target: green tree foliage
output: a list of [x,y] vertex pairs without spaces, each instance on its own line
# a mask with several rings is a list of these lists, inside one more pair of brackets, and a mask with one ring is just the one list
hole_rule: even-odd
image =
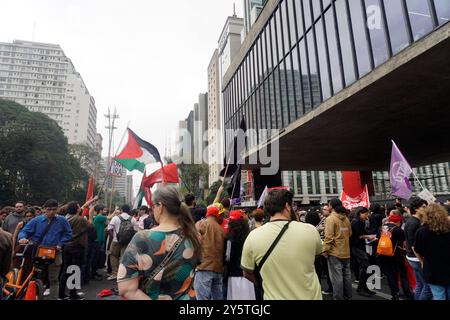
[[[210,205],[211,205],[215,198],[217,194],[219,188],[222,184],[222,181],[218,180],[219,181],[214,182],[212,186],[210,188],[210,193],[206,200],[207,204]],[[222,199],[229,196],[227,192],[228,185],[226,182],[224,186],[225,190],[222,194]]]
[[58,124],[42,113],[32,112],[17,103],[0,100],[0,206],[10,204],[19,199],[24,200],[31,204],[41,205],[49,198],[54,198],[62,202],[73,200],[83,202],[85,198],[88,178],[86,171],[82,169],[79,162],[69,151],[67,140]]
[[[207,188],[207,184],[209,172],[209,168],[207,164],[190,164],[180,163],[182,164],[177,164],[179,172],[179,176],[181,184],[181,191],[186,194],[186,193],[190,193],[194,194],[196,198],[200,200],[204,198],[204,189]],[[173,162],[170,158],[165,158],[166,162],[169,164]]]

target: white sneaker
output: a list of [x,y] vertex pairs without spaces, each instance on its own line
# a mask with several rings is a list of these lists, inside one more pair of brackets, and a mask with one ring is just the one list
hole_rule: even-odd
[[84,292],[80,291],[76,293],[80,296],[84,296],[86,294]]
[[110,280],[116,280],[117,278],[117,276],[113,275],[112,275],[107,278],[108,282]]
[[43,296],[47,296],[50,295],[50,289],[46,289],[43,294]]

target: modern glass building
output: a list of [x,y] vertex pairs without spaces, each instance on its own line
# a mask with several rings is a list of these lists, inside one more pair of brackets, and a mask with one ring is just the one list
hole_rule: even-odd
[[[259,31],[251,34],[251,44],[239,64],[235,65],[233,73],[225,77],[223,88],[224,128],[226,129],[225,146],[229,146],[233,138],[233,130],[238,129],[241,119],[245,117],[248,129],[282,129],[317,108],[323,103],[366,76],[392,58],[411,46],[419,40],[448,23],[450,19],[450,0],[268,0],[259,20],[263,20],[264,25],[256,27]],[[334,195],[341,191],[340,177],[336,177],[334,172],[299,171],[282,173],[283,181],[292,187],[298,198],[313,195],[312,200],[323,199],[324,194]],[[249,149],[264,143],[268,137],[259,135],[254,139],[249,139]],[[384,173],[376,172],[374,184],[378,195],[383,193],[384,183],[378,183],[377,177],[384,177]],[[339,187],[334,183],[334,179],[339,180]],[[448,181],[449,172],[444,170]]]
[[[281,129],[311,111],[325,101],[367,74],[415,42],[450,21],[450,1],[446,0],[274,0],[266,4],[277,2],[275,9],[223,91],[225,129],[238,129],[241,118],[245,115],[248,128],[257,129]],[[226,138],[225,145],[228,146],[233,137],[231,131]],[[259,137],[250,147],[262,142]]]

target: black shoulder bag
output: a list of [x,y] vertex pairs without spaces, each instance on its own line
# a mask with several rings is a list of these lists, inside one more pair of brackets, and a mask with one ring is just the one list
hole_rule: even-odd
[[284,234],[287,230],[289,226],[289,224],[293,221],[290,221],[284,225],[281,231],[268,250],[264,256],[259,264],[260,265],[255,264],[255,268],[253,272],[256,278],[257,282],[255,283],[256,299],[259,300],[263,300],[263,295],[264,293],[262,284],[263,280],[261,276],[260,272],[264,264],[278,243]]

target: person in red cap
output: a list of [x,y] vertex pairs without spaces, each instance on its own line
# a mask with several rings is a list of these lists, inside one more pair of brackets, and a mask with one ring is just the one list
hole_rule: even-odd
[[201,237],[201,245],[202,249],[201,262],[197,269],[196,275],[194,281],[194,288],[196,292],[197,300],[223,300],[223,290],[224,254],[224,246],[225,236],[223,231],[218,222],[220,208],[216,205],[210,205],[207,209],[206,219],[201,220],[196,223],[196,227]]
[[[391,300],[399,300],[399,295],[398,276],[400,276],[404,296],[407,300],[412,299],[412,295],[407,278],[407,274],[405,262],[406,244],[405,232],[403,231],[401,227],[403,220],[401,216],[396,214],[391,214],[376,238],[380,239],[382,234],[389,237],[392,243],[393,252],[393,256],[378,254],[379,259],[382,272],[386,275],[392,296]],[[380,240],[379,247],[381,242]]]

